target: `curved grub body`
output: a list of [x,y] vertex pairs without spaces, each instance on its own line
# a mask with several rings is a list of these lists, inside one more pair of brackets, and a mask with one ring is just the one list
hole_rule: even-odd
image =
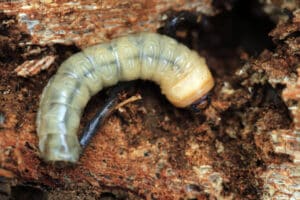
[[37,130],[39,138],[39,146],[41,155],[45,161],[58,161],[75,162],[78,160],[81,148],[78,141],[77,135],[81,114],[89,99],[103,88],[114,85],[119,81],[128,81],[138,79],[151,80],[160,85],[163,94],[165,94],[169,101],[178,107],[184,107],[189,105],[207,93],[214,85],[213,79],[209,70],[206,65],[204,58],[198,56],[196,52],[192,51],[185,46],[168,37],[153,33],[141,33],[119,38],[107,43],[92,46],[68,58],[60,67],[55,75],[51,78],[42,95],[37,118]]

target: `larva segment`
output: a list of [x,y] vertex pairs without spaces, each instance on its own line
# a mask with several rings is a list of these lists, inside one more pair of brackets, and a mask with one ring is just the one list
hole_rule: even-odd
[[167,97],[175,106],[180,107],[185,107],[191,104],[206,94],[213,87],[214,83],[213,78],[207,66],[204,58],[198,56],[196,52],[190,50],[186,47],[180,44],[178,51],[179,56],[175,59],[174,64],[180,66],[180,71],[173,76],[177,78],[177,82],[175,84],[165,88],[164,85],[161,86],[163,91]]
[[115,84],[119,81],[128,81],[138,79],[152,80],[161,86],[162,92],[176,107],[186,107],[207,93],[214,85],[213,79],[204,59],[198,56],[196,52],[192,51],[183,45],[168,37],[152,33],[142,33],[116,39],[108,43],[96,45],[88,48],[72,56],[63,63],[56,74],[49,82],[42,94],[40,106],[37,117],[37,130],[39,138],[39,146],[43,159],[47,161],[64,161],[73,163],[78,160],[80,152],[80,147],[77,136],[77,132],[80,120],[83,110],[91,96],[99,92],[103,87],[107,87]]
[[[100,90],[103,88],[103,81],[100,79],[99,81],[99,75],[98,77],[93,64],[94,63],[90,63],[94,61],[94,60],[88,57],[83,53],[85,52],[81,52],[74,55],[68,59],[64,62],[62,64],[58,70],[57,74],[61,74],[63,76],[72,76],[80,80],[80,84],[86,86],[87,86],[88,90],[89,91],[91,96],[95,94]],[[73,90],[69,90],[70,92]]]
[[57,162],[62,161],[72,163],[74,163],[78,161],[81,149],[76,135],[72,135],[54,134],[50,133],[44,136],[43,136],[39,139],[39,143],[44,145],[40,145],[40,150],[42,153],[42,157],[45,161],[52,162]]
[[118,56],[119,62],[121,67],[120,80],[123,81],[128,81],[138,79],[140,78],[140,65],[141,67],[139,56],[139,46],[136,45],[136,39],[131,36],[127,37],[123,37],[119,38],[113,42],[112,42],[115,52]]
[[83,83],[82,79],[73,77],[68,74],[56,74],[54,77],[53,82],[56,84],[51,84],[49,91],[56,91],[47,94],[47,99],[44,100],[44,102],[43,106],[48,108],[49,105],[57,103],[71,106],[72,108],[72,105],[77,105],[76,108],[85,106],[88,100],[91,96],[89,87],[88,87],[84,84]]
[[176,40],[163,36],[159,39],[161,40],[158,61],[157,68],[155,72],[155,76],[157,80],[156,82],[161,86],[165,87],[163,88],[168,88],[168,87],[173,85],[179,80],[182,75],[185,75],[180,71],[182,71],[182,67],[174,63],[174,62],[178,55],[177,54],[177,48],[180,47]]
[[154,75],[158,66],[158,59],[160,55],[160,40],[161,36],[157,34],[140,34],[140,38],[142,38],[143,42],[140,47],[140,51],[141,69],[141,79],[148,80],[152,80],[156,82],[155,78],[156,78]]
[[[94,70],[95,79],[93,79],[93,83],[96,91],[94,94],[98,92],[103,88],[101,87],[97,87],[97,81],[99,81],[102,87],[107,87],[115,84],[118,82],[119,78],[120,70],[119,72],[118,62],[116,59],[113,48],[110,44],[99,44],[101,45],[96,45],[83,50],[84,55],[88,58],[89,62],[89,64],[93,66]],[[87,84],[91,81],[88,77],[86,80]]]

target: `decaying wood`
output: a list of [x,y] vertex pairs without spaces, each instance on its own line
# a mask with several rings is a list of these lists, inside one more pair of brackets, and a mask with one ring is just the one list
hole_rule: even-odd
[[28,60],[26,61],[15,69],[14,71],[16,72],[18,76],[25,77],[32,76],[38,74],[41,70],[45,70],[49,68],[53,63],[55,59],[55,56],[51,55],[47,56],[46,56],[40,59]]
[[[280,128],[271,131],[267,131],[267,133],[271,139],[272,147],[275,153],[289,155],[292,162],[290,163],[273,163],[267,166],[267,170],[260,176],[264,181],[264,199],[296,199],[300,198],[300,127],[299,121],[300,113],[299,103],[300,91],[300,76],[299,63],[300,41],[298,36],[292,36],[295,32],[299,31],[299,23],[300,17],[298,14],[300,10],[295,10],[293,20],[280,23],[270,34],[273,38],[279,44],[275,52],[265,51],[255,60],[251,63],[249,68],[249,63],[240,71],[239,76],[248,76],[250,72],[251,78],[243,83],[249,87],[251,84],[270,84],[274,88],[284,84],[285,88],[280,95],[291,115],[293,121],[292,125],[285,128],[286,129]],[[265,125],[259,127],[255,134],[263,134],[265,127]]]
[[25,33],[29,33],[33,38],[25,44],[38,44],[42,45],[54,43],[71,44],[75,44],[80,47],[85,47],[97,43],[103,42],[122,35],[126,35],[130,33],[145,31],[153,32],[162,25],[162,23],[168,16],[163,14],[169,10],[187,10],[201,13],[209,15],[216,13],[216,10],[212,8],[211,0],[200,1],[196,0],[176,0],[172,1],[164,0],[127,0],[123,1],[113,0],[82,0],[76,1],[62,0],[58,1],[52,0],[27,0],[23,1],[11,1],[0,3],[0,10],[7,14],[16,15],[19,23]]

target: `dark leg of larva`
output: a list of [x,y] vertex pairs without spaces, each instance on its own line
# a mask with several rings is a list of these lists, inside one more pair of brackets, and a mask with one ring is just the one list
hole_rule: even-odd
[[106,101],[104,105],[95,115],[92,119],[86,126],[84,129],[82,136],[80,140],[80,144],[83,149],[85,148],[96,133],[99,128],[114,110],[116,105],[117,105],[118,99],[118,95],[119,93],[128,89],[131,87],[134,87],[134,82],[123,82],[121,83],[120,83],[116,86],[112,87],[109,92],[109,97]]

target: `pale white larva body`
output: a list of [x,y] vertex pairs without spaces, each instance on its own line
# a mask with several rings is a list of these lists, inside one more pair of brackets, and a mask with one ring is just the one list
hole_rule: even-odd
[[163,94],[165,94],[169,101],[178,107],[184,107],[189,105],[204,95],[213,87],[214,83],[212,76],[206,64],[204,59],[195,52],[171,38],[153,33],[141,33],[115,39],[108,43],[92,46],[72,56],[62,63],[56,74],[52,77],[42,94],[37,119],[37,131],[39,138],[39,147],[42,158],[46,161],[64,161],[73,163],[78,160],[81,148],[78,140],[77,133],[82,113],[89,99],[103,88],[113,85],[120,81],[128,81],[138,79],[151,80],[160,85]]

